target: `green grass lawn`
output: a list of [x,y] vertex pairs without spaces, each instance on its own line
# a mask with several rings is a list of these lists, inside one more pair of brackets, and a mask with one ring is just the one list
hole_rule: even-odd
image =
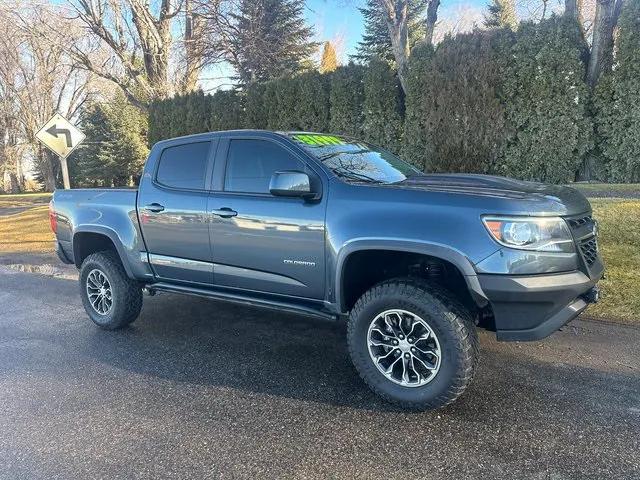
[[[606,277],[600,284],[602,288],[602,299],[598,304],[590,306],[587,312],[589,316],[620,322],[640,324],[640,199],[625,200],[619,199],[591,199],[595,217],[599,222],[600,230],[599,245],[606,269]],[[50,231],[47,206],[36,206],[25,211],[0,217],[0,255],[35,252],[44,253],[53,251],[53,235]],[[49,201],[50,194],[0,196],[0,207],[22,206]]]
[[606,278],[600,282],[602,289],[602,299],[598,304],[591,306],[588,310],[588,315],[625,322],[640,324],[640,200],[596,199],[590,199],[595,216],[599,223],[599,246],[606,270]]
[[625,198],[631,195],[635,195],[636,197],[640,197],[640,184],[615,184],[593,183],[573,183],[568,185],[582,192],[587,196],[593,195],[596,196],[602,196],[602,193],[606,193],[606,196],[614,197],[618,195]]

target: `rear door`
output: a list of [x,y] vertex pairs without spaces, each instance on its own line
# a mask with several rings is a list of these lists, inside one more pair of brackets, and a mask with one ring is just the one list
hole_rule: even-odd
[[[214,267],[214,280],[216,285],[317,299],[324,298],[325,272],[325,224],[326,194],[319,201],[308,202],[300,198],[275,197],[269,193],[269,183],[272,173],[281,170],[299,170],[308,173],[315,184],[322,188],[321,173],[314,171],[301,156],[288,147],[286,143],[273,138],[249,137],[245,135],[221,139],[209,205],[211,216],[210,226]],[[229,215],[221,216],[213,212],[228,209]]]
[[141,183],[138,204],[140,223],[152,268],[159,278],[175,281],[210,285],[213,281],[213,271],[207,215],[208,192],[213,155],[218,142],[214,139],[170,144],[160,152],[154,171],[145,174]]

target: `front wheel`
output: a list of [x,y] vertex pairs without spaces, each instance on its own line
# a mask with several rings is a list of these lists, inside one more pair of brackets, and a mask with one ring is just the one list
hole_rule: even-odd
[[370,289],[357,301],[350,315],[348,327],[348,345],[352,360],[360,375],[372,390],[386,400],[408,409],[423,410],[442,407],[452,402],[462,394],[472,380],[478,360],[478,339],[475,327],[467,310],[448,292],[440,287],[415,280],[396,279],[383,282]]
[[128,277],[117,255],[111,250],[90,254],[83,262],[80,271],[79,279],[81,296],[85,310],[93,322],[101,328],[111,330],[122,328],[133,322],[139,315],[143,302],[142,290],[139,284]]

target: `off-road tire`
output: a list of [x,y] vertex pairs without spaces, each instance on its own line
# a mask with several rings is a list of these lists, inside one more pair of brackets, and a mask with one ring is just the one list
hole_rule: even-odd
[[[87,256],[81,265],[79,279],[81,296],[85,310],[93,322],[102,329],[113,330],[122,328],[132,323],[138,317],[141,310],[143,300],[142,289],[139,283],[129,278],[126,273],[117,254],[112,251],[102,251]],[[88,274],[95,269],[101,271],[108,279],[111,286],[112,298],[112,304],[109,312],[101,316],[91,305],[86,287]]]
[[[347,332],[348,348],[353,363],[360,375],[371,390],[386,400],[403,408],[413,410],[423,410],[440,408],[451,403],[461,395],[472,381],[479,358],[479,346],[476,328],[468,311],[451,293],[441,287],[416,279],[393,279],[377,284],[360,297],[350,313]],[[423,386],[409,387],[394,383],[378,370],[369,353],[367,339],[369,326],[375,317],[388,309],[405,309],[417,315],[427,322],[439,340],[442,353],[440,368],[433,380]]]

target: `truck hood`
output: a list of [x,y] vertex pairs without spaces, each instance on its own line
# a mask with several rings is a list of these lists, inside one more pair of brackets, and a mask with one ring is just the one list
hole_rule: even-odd
[[[389,186],[395,188],[417,190],[486,197],[498,199],[518,201],[537,206],[536,210],[541,208],[548,211],[565,215],[577,215],[591,210],[590,204],[583,194],[570,187],[517,180],[505,177],[474,174],[427,174],[419,176],[411,177],[404,181]],[[549,208],[544,208],[545,204]]]

